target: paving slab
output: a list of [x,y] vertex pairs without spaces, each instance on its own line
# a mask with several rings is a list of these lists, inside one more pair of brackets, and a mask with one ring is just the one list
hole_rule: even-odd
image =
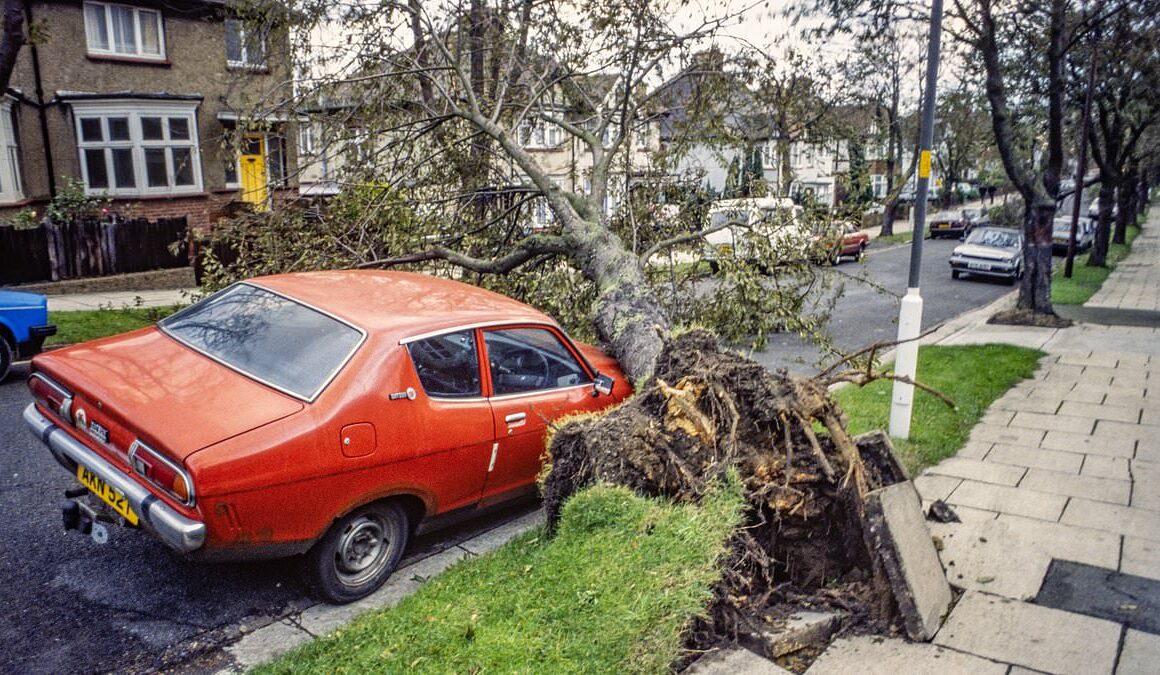
[[1129,504],[1132,492],[1132,485],[1130,481],[1090,476],[1084,476],[1061,472],[1041,469],[1028,469],[1026,475],[1019,484],[1020,488],[1089,499],[1125,505]]
[[1129,468],[1132,460],[1122,457],[1112,457],[1090,454],[1084,456],[1080,474],[1122,480],[1131,480]]
[[778,666],[769,660],[741,647],[733,647],[728,649],[718,650],[707,654],[699,659],[684,672],[689,675],[789,675],[790,672]]
[[1054,559],[1069,560],[1103,567],[1114,570],[1117,566],[1120,556],[1120,534],[1089,529],[1009,514],[1000,514],[999,520],[1005,524],[1011,533],[1024,541],[1028,541],[1043,549]]
[[962,478],[934,474],[925,472],[912,481],[924,501],[946,500],[953,491],[962,482]]
[[1059,415],[1083,416],[1094,417],[1100,420],[1108,420],[1135,423],[1140,421],[1141,408],[1139,406],[1133,407],[1126,406],[1110,405],[1106,401],[1098,406],[1086,403],[1074,401],[1064,401],[1058,411]]
[[965,480],[947,499],[951,504],[1054,521],[1058,520],[1068,500],[1066,496],[974,481]]
[[1160,542],[1129,536],[1124,536],[1119,571],[1128,574],[1156,579],[1160,580]]
[[1031,604],[975,591],[967,591],[960,600],[935,638],[936,644],[996,661],[1013,664],[1049,673],[1085,675],[1112,674],[1119,645],[1121,626],[1113,622]]
[[1108,390],[1106,387],[1092,386],[1085,386],[1081,385],[1063,393],[1060,398],[1065,401],[1079,402],[1093,404],[1099,404],[1103,403],[1108,395]]
[[806,671],[807,675],[848,675],[852,673],[871,675],[1002,675],[1007,672],[1008,665],[930,644],[906,642],[900,639],[892,639],[870,636],[858,636],[836,640]]
[[1128,628],[1126,632],[1115,675],[1155,675],[1160,664],[1160,636]]
[[906,481],[870,492],[866,499],[866,514],[870,532],[887,573],[908,637],[917,640],[929,640],[934,636],[950,606],[952,595],[923,516],[918,494],[912,482]]
[[[1155,511],[1072,497],[1069,501],[1060,521],[1066,524],[1117,533],[1154,541],[1160,541],[1160,518]],[[962,489],[961,485],[956,494]]]
[[988,453],[994,444],[990,442],[982,441],[968,441],[963,447],[959,449],[955,455],[962,458],[984,460]]
[[999,520],[991,520],[957,523],[930,523],[930,530],[942,542],[939,556],[949,583],[959,590],[980,590],[1015,599],[1024,600],[1034,598],[1050,565],[1052,557],[1046,550],[1013,534],[1007,524]]
[[244,671],[283,655],[294,648],[312,641],[315,636],[291,622],[283,621],[265,626],[224,649],[239,667]]
[[938,464],[927,469],[925,473],[956,477],[989,483],[1012,486],[1018,485],[1026,472],[1026,468],[1015,466],[954,456],[943,460]]
[[1038,396],[1022,397],[1004,397],[991,404],[991,408],[1010,411],[1022,411],[1049,414],[1056,414],[1065,402],[1063,398],[1052,396]]
[[1038,446],[1044,437],[1044,432],[1041,430],[1024,428],[1015,428],[984,424],[979,424],[972,429],[969,438],[970,442],[980,442],[1001,443],[1034,447]]
[[1083,454],[1003,444],[995,444],[986,457],[986,462],[992,462],[1075,474],[1079,474],[1085,459]]
[[758,633],[743,634],[740,638],[742,646],[762,657],[774,659],[796,652],[808,647],[825,646],[840,627],[842,616],[833,612],[799,611],[780,623]]
[[1071,433],[1060,431],[1048,431],[1044,437],[1039,447],[1048,449],[1079,453],[1130,458],[1135,456],[1137,443],[1134,438],[1119,438],[1105,435],[1098,438],[1091,435]]
[[1078,351],[1061,352],[1058,356],[1057,363],[1062,364],[1068,364],[1082,366],[1096,366],[1109,368],[1113,368],[1117,366],[1120,360],[1119,356],[1113,353]]
[[1021,428],[1048,431],[1061,431],[1084,434],[1092,432],[1096,422],[1095,418],[1090,416],[1049,415],[1040,413],[1022,412],[1017,412],[1009,424],[1013,428]]
[[[1149,509],[1155,511],[1160,511],[1160,462],[1147,461],[1142,459],[1136,459],[1129,464],[1134,486],[1130,504],[1134,507]],[[1160,514],[1156,514],[1159,519]]]

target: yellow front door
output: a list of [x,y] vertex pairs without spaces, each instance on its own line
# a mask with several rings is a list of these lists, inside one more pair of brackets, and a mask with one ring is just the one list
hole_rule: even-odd
[[261,211],[267,209],[267,184],[265,142],[264,137],[260,135],[246,135],[242,141],[242,151],[239,158],[241,187],[241,200],[252,204],[255,210]]

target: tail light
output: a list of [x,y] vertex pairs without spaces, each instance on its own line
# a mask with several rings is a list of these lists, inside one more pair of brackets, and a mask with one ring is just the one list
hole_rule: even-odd
[[194,486],[188,473],[178,464],[167,458],[140,441],[135,440],[129,450],[130,463],[136,473],[186,506],[192,506],[195,501]]
[[40,405],[56,415],[63,421],[69,424],[73,423],[72,416],[72,394],[63,387],[41,373],[37,372],[32,375],[29,380],[29,388],[34,398]]

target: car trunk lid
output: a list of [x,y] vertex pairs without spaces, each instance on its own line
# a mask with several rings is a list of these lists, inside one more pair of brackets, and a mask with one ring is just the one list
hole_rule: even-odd
[[153,327],[114,337],[85,343],[43,354],[34,359],[34,367],[74,393],[72,416],[78,429],[83,426],[89,436],[123,455],[136,436],[181,461],[198,450],[298,412],[305,407],[300,401],[252,380],[175,341]]

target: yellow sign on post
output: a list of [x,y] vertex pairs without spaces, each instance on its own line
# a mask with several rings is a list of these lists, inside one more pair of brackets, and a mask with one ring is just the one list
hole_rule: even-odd
[[918,174],[919,178],[930,178],[931,162],[931,154],[930,150],[921,150],[920,159],[918,170]]

